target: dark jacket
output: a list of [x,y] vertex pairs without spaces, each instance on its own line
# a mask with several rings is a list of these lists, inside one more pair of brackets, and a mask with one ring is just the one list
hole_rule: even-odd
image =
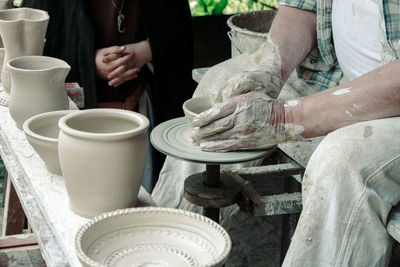
[[[151,45],[154,70],[152,79],[150,79],[150,89],[149,93],[153,108],[155,125],[170,119],[183,116],[182,105],[185,100],[191,97],[194,90],[195,84],[191,77],[191,73],[193,61],[193,43],[191,15],[187,0],[166,1],[162,0],[140,0],[140,4],[145,30]],[[95,84],[95,68],[94,57],[95,53],[94,42],[94,32],[92,20],[88,14],[84,0],[24,0],[23,6],[45,10],[49,13],[50,19],[46,36],[46,42],[43,54],[65,60],[72,68],[67,78],[67,82],[77,82],[84,88],[85,108],[97,108],[97,100]],[[163,162],[164,158],[158,155],[155,163],[157,176]]]
[[[191,97],[195,85],[191,77],[191,73],[193,61],[193,45],[191,16],[187,0],[168,1],[162,0],[140,0],[141,11],[143,15],[146,33],[151,45],[153,59],[152,63],[154,67],[154,76],[152,80],[150,96],[152,101],[156,124],[176,117],[183,116],[181,105],[183,101]],[[23,6],[46,10],[50,16],[44,51],[44,55],[61,58],[70,64],[71,70],[67,78],[68,82],[77,82],[84,88],[85,100],[85,108],[92,108],[97,107],[97,101],[95,84],[94,43],[94,34],[91,17],[87,13],[84,0],[24,0]]]

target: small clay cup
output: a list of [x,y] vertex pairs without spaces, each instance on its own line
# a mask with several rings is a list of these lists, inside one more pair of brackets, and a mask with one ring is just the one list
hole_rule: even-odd
[[192,127],[192,122],[193,118],[202,112],[203,112],[211,108],[212,106],[210,98],[207,96],[199,96],[201,97],[196,97],[189,99],[185,101],[182,107],[186,118],[190,127]]

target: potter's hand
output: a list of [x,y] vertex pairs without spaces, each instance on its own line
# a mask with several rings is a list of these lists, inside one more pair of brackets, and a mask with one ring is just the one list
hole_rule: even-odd
[[297,140],[301,139],[302,127],[295,127],[290,124],[285,124],[285,110],[283,102],[277,100],[273,100],[262,92],[250,92],[249,93],[237,96],[226,102],[217,104],[212,108],[196,116],[193,121],[193,127],[192,138],[195,144],[200,145],[201,149],[208,151],[224,151],[250,149],[263,149],[290,140]]
[[[262,92],[273,98],[277,98],[280,92],[282,84],[280,73],[276,73],[272,70],[267,70],[267,66],[263,65],[258,67],[256,71],[246,71],[238,74],[234,76],[228,80],[228,85],[223,89],[221,93],[223,102],[224,101],[232,97],[252,91]],[[265,67],[265,71],[261,69]]]
[[126,46],[114,46],[110,47],[104,48],[96,50],[95,60],[96,68],[96,73],[101,79],[109,80],[108,85],[116,87],[128,80],[136,78],[138,73],[141,70],[138,68],[130,68],[129,63],[130,59],[134,57],[134,53],[127,53]]
[[210,95],[212,104],[223,102],[235,96],[252,91],[262,92],[273,98],[277,98],[281,90],[283,83],[281,76],[281,62],[278,48],[273,44],[271,39],[268,37],[267,41],[257,49],[251,52],[248,52],[218,64],[209,69],[201,80],[193,96]]

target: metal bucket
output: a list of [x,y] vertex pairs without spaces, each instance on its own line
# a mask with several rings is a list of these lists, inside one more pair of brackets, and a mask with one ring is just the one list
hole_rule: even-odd
[[245,52],[253,50],[257,48],[261,43],[266,41],[267,34],[271,26],[273,19],[278,11],[274,10],[263,10],[261,11],[256,11],[244,13],[237,14],[230,17],[227,21],[227,23],[231,30],[228,33],[228,35],[231,40],[231,56],[234,57]]

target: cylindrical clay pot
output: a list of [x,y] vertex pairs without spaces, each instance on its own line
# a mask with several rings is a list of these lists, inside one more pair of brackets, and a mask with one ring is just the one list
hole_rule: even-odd
[[0,33],[5,49],[4,63],[1,75],[1,79],[6,92],[10,94],[11,84],[10,75],[7,68],[7,63],[8,61],[17,57],[31,55],[40,55],[42,54],[45,41],[45,36],[47,29],[49,18],[48,12],[42,10],[29,8],[14,8],[12,9],[8,9],[0,10]]
[[91,217],[112,210],[132,207],[136,205],[145,165],[147,152],[149,120],[144,116],[135,112],[117,109],[89,109],[70,114],[60,119],[59,124],[60,129],[59,140],[59,154],[60,164],[70,201],[70,208],[75,212],[84,216]]
[[70,70],[70,66],[62,60],[50,57],[40,56],[24,56],[10,60],[7,64],[11,75],[12,85],[12,90],[10,94],[9,107],[9,111],[11,116],[16,123],[16,126],[21,129],[25,120],[35,115],[45,112],[60,110],[65,110],[69,108],[69,103],[67,93],[65,87],[65,79]]

